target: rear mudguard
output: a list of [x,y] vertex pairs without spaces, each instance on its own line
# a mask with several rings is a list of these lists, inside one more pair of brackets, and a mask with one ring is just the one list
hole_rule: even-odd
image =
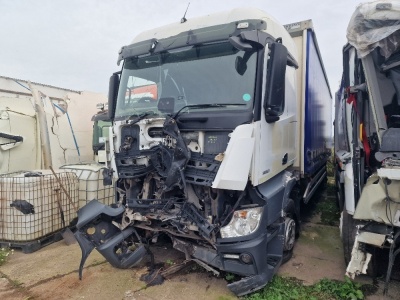
[[146,248],[141,244],[133,251],[126,245],[126,240],[133,235],[137,235],[135,229],[131,227],[121,230],[112,224],[112,220],[120,218],[124,211],[124,207],[113,208],[100,203],[96,200],[93,200],[78,211],[78,221],[76,226],[77,230],[75,236],[81,248],[82,256],[79,268],[79,278],[82,279],[82,272],[86,260],[94,248],[114,267],[123,269],[130,268],[137,264],[146,254]]

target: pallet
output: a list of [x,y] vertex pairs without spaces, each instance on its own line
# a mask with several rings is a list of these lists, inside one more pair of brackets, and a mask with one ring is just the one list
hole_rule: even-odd
[[20,249],[24,254],[32,253],[48,245],[61,240],[62,238],[61,231],[60,231],[35,240],[29,241],[4,241],[0,240],[0,247],[2,248],[6,247],[7,248]]

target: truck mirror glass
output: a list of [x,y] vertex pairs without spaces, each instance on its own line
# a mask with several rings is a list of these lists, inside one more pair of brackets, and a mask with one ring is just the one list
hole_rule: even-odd
[[254,52],[245,52],[243,56],[244,57],[237,56],[235,62],[235,68],[239,75],[243,76],[247,69],[247,63],[251,56]]
[[245,60],[242,57],[238,56],[237,55],[235,62],[235,68],[238,73],[239,74],[243,76],[247,69],[247,64]]
[[267,68],[267,83],[264,106],[266,116],[274,116],[275,118],[268,118],[276,121],[280,118],[276,118],[278,116],[283,112],[285,99],[285,77],[287,61],[288,52],[286,47],[279,43],[273,43],[270,48],[271,50]]
[[119,84],[119,75],[115,73],[110,77],[109,85],[108,104],[108,117],[111,121],[114,117],[117,97]]

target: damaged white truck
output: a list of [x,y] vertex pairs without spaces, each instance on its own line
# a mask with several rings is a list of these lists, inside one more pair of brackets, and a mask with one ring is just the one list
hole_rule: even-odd
[[341,86],[336,98],[335,135],[336,178],[337,196],[342,213],[341,220],[341,231],[343,242],[345,259],[348,264],[347,274],[352,277],[361,273],[375,275],[382,274],[386,276],[385,292],[387,292],[389,279],[393,274],[393,265],[400,249],[400,86],[400,3],[396,1],[377,1],[360,5],[353,14],[347,30],[348,43],[343,50],[343,77]]
[[236,9],[231,11],[189,20],[144,32],[119,51],[118,63],[123,62],[122,70],[111,77],[108,108],[113,124],[109,137],[110,154],[109,175],[118,177],[116,192],[116,203],[111,207],[92,201],[78,212],[76,237],[82,249],[80,276],[86,259],[95,247],[114,267],[129,268],[138,263],[149,251],[148,244],[155,242],[160,233],[168,235],[174,248],[184,252],[188,260],[192,259],[216,273],[220,270],[239,275],[242,279],[227,285],[236,295],[244,295],[265,286],[283,262],[290,258],[299,229],[300,203],[308,201],[326,177],[326,163],[329,158],[331,133],[331,95],[311,21],[298,22],[284,27],[267,14],[257,9]]

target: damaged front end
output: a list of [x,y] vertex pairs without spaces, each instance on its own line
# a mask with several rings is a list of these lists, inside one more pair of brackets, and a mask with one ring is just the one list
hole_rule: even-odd
[[[114,266],[122,268],[134,266],[147,253],[151,256],[149,244],[155,242],[161,233],[170,237],[174,248],[184,253],[187,260],[194,261],[215,274],[220,270],[239,275],[242,279],[227,286],[236,294],[242,295],[261,288],[273,277],[283,260],[283,251],[290,252],[294,243],[288,242],[284,249],[285,236],[295,238],[294,216],[297,208],[288,197],[297,181],[296,174],[287,175],[279,160],[274,174],[267,166],[261,175],[274,177],[253,186],[252,176],[257,173],[255,165],[256,135],[260,136],[261,124],[255,120],[254,114],[261,106],[258,85],[264,83],[257,79],[259,60],[263,58],[259,41],[244,48],[232,39],[230,33],[218,42],[202,43],[195,40],[189,45],[178,36],[179,44],[166,41],[151,42],[152,50],[142,49],[147,43],[133,45],[121,50],[124,63],[121,73],[116,73],[110,78],[109,111],[113,124],[109,142],[111,163],[108,174],[114,173],[118,179],[116,183],[116,200],[114,206],[106,208],[93,201],[78,212],[77,237],[82,249],[81,273],[87,255],[95,248]],[[283,57],[282,64],[286,69],[287,58]],[[193,36],[191,29],[187,34]]]
[[376,159],[381,162],[381,167],[373,174],[369,177],[364,187],[355,211],[354,219],[360,220],[365,223],[359,226],[351,255],[351,259],[345,274],[352,278],[356,275],[361,274],[367,274],[367,269],[373,266],[372,261],[375,254],[374,248],[386,249],[388,252],[388,263],[386,273],[386,282],[385,291],[387,291],[388,283],[392,275],[392,270],[396,257],[400,252],[400,158],[400,128],[390,128],[382,135],[382,144],[379,152],[375,154]]
[[[187,260],[193,260],[215,274],[220,274],[216,269],[232,271],[242,275],[259,274],[254,260],[261,260],[267,264],[266,257],[259,252],[259,244],[266,250],[266,231],[259,238],[245,242],[235,250],[231,243],[221,243],[221,236],[239,240],[242,235],[252,235],[261,225],[264,202],[260,198],[258,201],[250,200],[249,191],[240,191],[215,189],[211,187],[218,170],[229,139],[229,131],[214,132],[210,134],[199,131],[193,131],[181,133],[174,118],[168,116],[165,120],[161,118],[121,121],[116,126],[121,135],[117,137],[117,143],[121,146],[115,158],[119,178],[116,189],[118,201],[112,207],[106,206],[94,200],[79,210],[76,237],[82,250],[82,258],[79,271],[80,279],[85,261],[93,249],[97,249],[115,268],[129,268],[134,266],[150,251],[148,247],[150,242],[155,242],[160,233],[167,234],[171,239],[174,248],[184,253]],[[239,294],[247,293],[252,288],[260,286],[261,281],[263,285],[270,279],[262,273],[260,279],[250,278],[247,287],[232,285],[233,291]],[[283,232],[283,226],[271,226],[271,237]],[[279,258],[275,263],[270,258],[269,263],[280,264]],[[277,254],[282,249],[276,249]]]

